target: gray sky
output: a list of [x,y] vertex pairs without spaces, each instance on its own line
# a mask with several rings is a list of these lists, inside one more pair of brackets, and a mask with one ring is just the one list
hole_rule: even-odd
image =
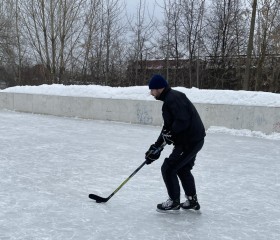
[[[155,7],[155,11],[154,14],[156,18],[160,18],[163,15],[162,10],[159,6],[159,5],[163,5],[164,0],[146,0],[146,7],[151,13],[152,15],[153,7]],[[140,0],[124,0],[127,6],[127,10],[132,14],[136,12],[137,8],[138,6],[139,8]],[[142,2],[143,4],[145,0],[142,0]]]

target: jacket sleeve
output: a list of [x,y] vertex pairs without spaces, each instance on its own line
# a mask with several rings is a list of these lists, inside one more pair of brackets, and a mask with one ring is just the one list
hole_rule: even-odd
[[160,147],[163,143],[164,141],[162,137],[162,132],[164,129],[164,125],[163,127],[156,142],[155,143],[156,147]]

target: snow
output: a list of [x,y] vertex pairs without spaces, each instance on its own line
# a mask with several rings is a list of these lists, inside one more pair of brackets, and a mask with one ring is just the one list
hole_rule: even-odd
[[[121,87],[114,87],[95,85],[71,85],[67,86],[59,84],[54,84],[52,85],[30,86],[20,86],[8,88],[1,91],[0,92],[15,92],[20,93],[41,94],[52,95],[71,96],[90,97],[101,98],[124,99],[147,100],[155,100],[150,94],[147,86]],[[242,91],[224,90],[206,90],[194,88],[175,87],[174,89],[184,92],[192,102],[197,103],[225,104],[238,105],[244,105],[263,106],[280,107],[280,94],[265,92]]]
[[[68,239],[87,240],[113,239],[148,240],[168,239],[215,240],[223,239],[236,240],[261,240],[265,239],[276,240],[280,238],[280,210],[279,206],[280,190],[280,153],[279,140],[266,139],[249,134],[250,138],[240,132],[232,130],[225,133],[216,128],[210,129],[207,133],[204,147],[198,155],[193,172],[196,179],[198,195],[201,206],[202,215],[183,211],[177,215],[156,213],[156,204],[167,199],[166,191],[161,177],[160,168],[163,160],[171,151],[170,145],[165,148],[160,159],[150,165],[146,165],[105,204],[99,204],[87,198],[90,192],[107,198],[144,160],[144,153],[150,144],[154,142],[160,131],[159,127],[89,120],[22,113],[0,110],[0,143],[1,147],[0,164],[0,240],[16,239],[25,240],[35,239],[54,240]],[[181,199],[185,200],[182,192]]]

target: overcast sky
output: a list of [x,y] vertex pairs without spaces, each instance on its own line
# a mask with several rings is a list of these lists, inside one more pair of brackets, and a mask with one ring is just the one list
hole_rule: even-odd
[[[154,8],[154,17],[159,18],[164,15],[163,14],[162,11],[164,10],[159,6],[163,6],[163,4],[164,0],[146,0],[146,7],[149,12],[150,10],[150,14],[152,14]],[[124,0],[127,6],[127,9],[130,15],[131,14],[136,13],[137,9],[138,7],[139,9],[140,0]],[[144,4],[145,0],[142,0],[142,4]]]

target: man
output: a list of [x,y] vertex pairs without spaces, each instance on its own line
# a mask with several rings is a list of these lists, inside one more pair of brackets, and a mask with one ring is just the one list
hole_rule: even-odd
[[[164,124],[161,132],[156,142],[150,146],[149,150],[146,153],[146,164],[150,164],[159,158],[161,153],[163,144],[173,144],[174,146],[173,150],[169,157],[164,160],[161,168],[162,176],[166,186],[169,197],[167,201],[157,205],[157,211],[162,212],[178,212],[180,208],[186,210],[190,209],[199,210],[200,206],[197,199],[195,181],[191,171],[194,165],[197,153],[200,151],[204,143],[205,129],[197,110],[184,93],[171,89],[165,79],[160,75],[154,75],[149,82],[149,87],[151,94],[155,99],[163,101],[162,109],[162,113]],[[183,203],[180,204],[180,187],[178,177],[180,180],[187,200]]]

